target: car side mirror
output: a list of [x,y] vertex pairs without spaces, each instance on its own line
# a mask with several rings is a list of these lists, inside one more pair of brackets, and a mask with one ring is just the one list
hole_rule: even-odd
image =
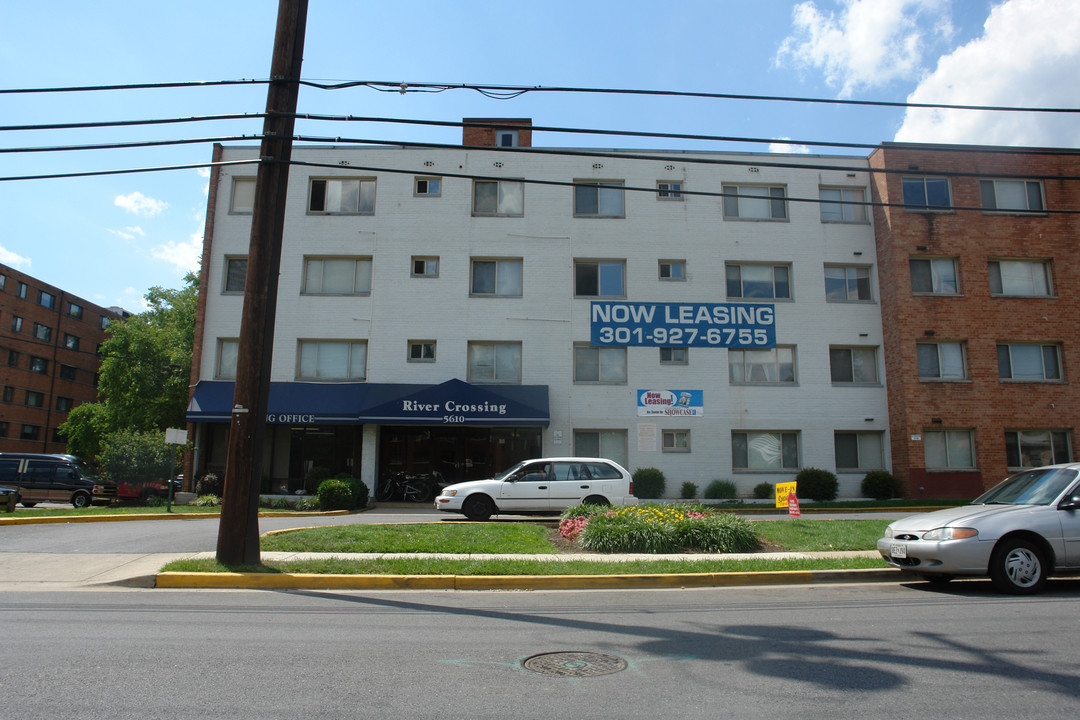
[[1058,508],[1060,510],[1074,511],[1080,509],[1080,497],[1074,496],[1059,503]]

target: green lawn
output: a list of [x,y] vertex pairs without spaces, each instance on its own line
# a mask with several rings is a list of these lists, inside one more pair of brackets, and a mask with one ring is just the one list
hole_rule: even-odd
[[532,554],[557,552],[556,547],[548,540],[549,526],[533,523],[431,523],[427,524],[399,524],[353,525],[303,529],[277,533],[263,537],[260,544],[263,551],[311,552],[462,553],[517,553]]

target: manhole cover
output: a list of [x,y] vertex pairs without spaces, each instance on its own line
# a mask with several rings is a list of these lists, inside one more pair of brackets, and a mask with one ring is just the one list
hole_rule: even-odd
[[538,654],[527,658],[523,664],[526,669],[542,674],[559,677],[584,677],[604,675],[618,672],[627,668],[627,663],[623,659],[610,655],[601,653],[573,651],[575,652],[554,652]]

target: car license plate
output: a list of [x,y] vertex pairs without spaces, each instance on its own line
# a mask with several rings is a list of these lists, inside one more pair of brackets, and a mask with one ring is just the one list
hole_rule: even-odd
[[907,549],[906,544],[891,544],[890,553],[891,557],[896,558],[907,558]]

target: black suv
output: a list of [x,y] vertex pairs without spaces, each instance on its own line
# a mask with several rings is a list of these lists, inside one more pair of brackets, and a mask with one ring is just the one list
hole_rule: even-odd
[[48,501],[70,503],[77,508],[87,507],[91,504],[108,504],[117,497],[117,485],[96,476],[83,462],[73,455],[60,454],[0,453],[0,487],[13,489],[17,494],[19,502],[25,507],[32,507],[38,503]]

